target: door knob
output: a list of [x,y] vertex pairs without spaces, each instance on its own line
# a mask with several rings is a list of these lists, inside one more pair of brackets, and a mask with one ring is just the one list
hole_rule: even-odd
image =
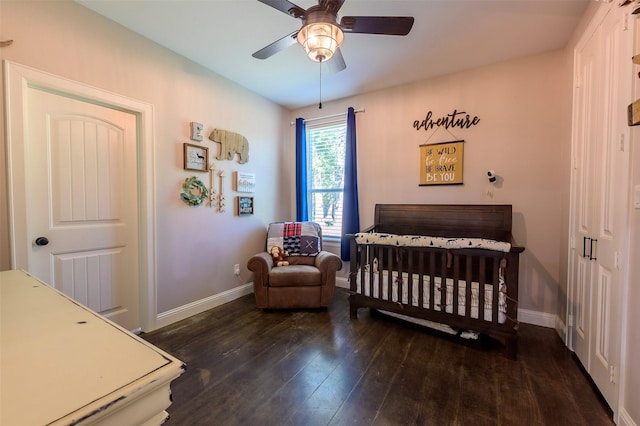
[[38,246],[46,246],[49,242],[49,240],[45,237],[39,237],[35,239],[35,244]]

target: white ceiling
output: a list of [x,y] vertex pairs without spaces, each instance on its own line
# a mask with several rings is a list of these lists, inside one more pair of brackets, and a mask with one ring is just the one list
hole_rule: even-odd
[[[459,71],[514,58],[527,56],[564,47],[590,0],[347,0],[338,14],[338,22],[342,16],[414,16],[415,21],[412,31],[406,37],[359,34],[346,34],[341,50],[348,68],[338,73],[330,73],[326,65],[322,71],[322,101],[328,101]],[[308,60],[302,48],[296,44],[265,60],[253,59],[252,53],[300,28],[301,21],[254,0],[75,0],[80,4],[277,103],[292,109],[317,103],[319,99],[319,64]],[[316,4],[316,0],[296,0],[291,1],[305,9]]]

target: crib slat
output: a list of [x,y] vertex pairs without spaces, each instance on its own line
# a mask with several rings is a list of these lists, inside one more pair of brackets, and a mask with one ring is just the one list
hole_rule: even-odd
[[397,276],[396,280],[397,282],[396,291],[397,289],[396,299],[399,303],[403,303],[403,286],[404,282],[403,277],[403,266],[404,262],[402,249],[399,247],[395,247],[396,258],[395,258],[397,266]]
[[466,292],[465,311],[465,316],[469,318],[471,317],[472,295],[472,275],[473,271],[472,266],[472,256],[466,255],[466,284],[465,288]]
[[418,257],[419,255],[418,264],[418,306],[424,308],[425,308],[424,303],[424,259],[425,251],[421,250],[418,250]]
[[365,287],[366,267],[369,262],[369,254],[370,246],[366,245],[362,245],[359,253],[360,259],[360,294],[365,295]]
[[[367,271],[368,271],[367,275],[368,277],[365,282],[365,276],[361,277],[361,292],[364,296],[366,289],[369,291],[369,296],[372,296],[371,289],[372,283],[371,285],[371,280],[374,273],[375,246],[371,245],[366,245],[366,262],[368,267]],[[363,275],[364,275],[365,268],[363,271]]]
[[385,252],[384,247],[380,246],[376,246],[376,255],[378,256],[378,260],[377,264],[378,266],[377,270],[378,278],[378,298],[382,300],[383,298],[383,287],[384,279],[383,281],[384,273]]
[[374,245],[370,245],[368,253],[369,253],[369,281],[367,285],[368,286],[369,294],[372,298],[375,293],[374,292],[375,272],[376,274],[375,267],[376,261],[378,254],[378,246]]
[[478,318],[486,321],[485,314],[485,295],[486,273],[486,256],[479,256],[479,263],[478,286]]
[[393,285],[393,268],[394,248],[389,246],[387,253],[388,258],[387,261],[387,272],[388,276],[387,285],[387,292],[388,300],[393,301],[393,296],[392,292],[393,288],[392,283]]
[[407,265],[408,269],[407,270],[407,284],[406,282],[407,288],[407,304],[414,307],[413,298],[413,281],[414,267],[413,263],[414,251],[407,251],[407,261],[408,259]]
[[368,283],[364,280],[366,280],[366,275],[365,273],[367,264],[370,271],[371,265],[371,253],[370,255],[371,246],[367,245],[363,245],[363,261],[361,267],[361,281],[360,286],[361,290],[361,294],[366,294],[366,290],[368,287]]
[[452,276],[453,282],[453,307],[452,314],[460,314],[459,309],[459,265],[459,254],[455,253],[453,255],[453,272]]
[[430,277],[429,284],[429,309],[434,310],[435,288],[435,259],[436,253],[432,249],[429,253],[429,279]]
[[440,307],[441,311],[446,312],[446,308],[448,304],[447,295],[447,255],[446,250],[441,250],[441,260],[440,283]]

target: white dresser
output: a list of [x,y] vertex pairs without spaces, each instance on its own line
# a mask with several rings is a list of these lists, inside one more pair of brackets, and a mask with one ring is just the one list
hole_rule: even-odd
[[165,421],[168,416],[166,409],[171,403],[170,382],[184,372],[184,364],[180,361],[71,299],[55,289],[22,271],[0,271],[0,425],[12,426],[33,425],[157,425]]

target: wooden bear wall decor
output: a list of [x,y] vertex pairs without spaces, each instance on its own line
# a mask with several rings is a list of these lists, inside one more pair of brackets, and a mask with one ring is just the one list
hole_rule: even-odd
[[219,160],[232,160],[237,152],[239,156],[239,163],[245,163],[248,161],[249,151],[249,145],[247,139],[240,134],[225,130],[218,129],[214,129],[209,136],[209,139],[214,142],[221,144],[220,154],[215,158]]

